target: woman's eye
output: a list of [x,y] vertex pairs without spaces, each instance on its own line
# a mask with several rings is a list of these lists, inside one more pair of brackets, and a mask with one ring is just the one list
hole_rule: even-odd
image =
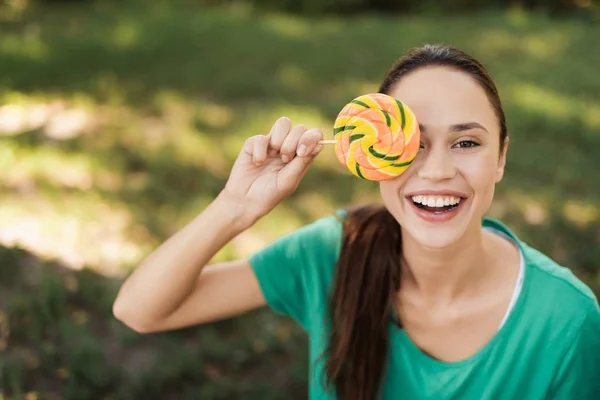
[[479,144],[471,140],[465,140],[457,143],[455,146],[459,148],[470,148],[474,147],[479,146]]

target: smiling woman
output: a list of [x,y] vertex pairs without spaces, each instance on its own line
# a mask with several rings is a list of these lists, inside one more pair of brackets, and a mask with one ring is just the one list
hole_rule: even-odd
[[509,143],[505,118],[497,88],[483,66],[469,55],[452,47],[427,46],[409,51],[389,71],[379,90],[409,105],[421,124],[421,148],[409,168],[400,176],[380,182],[382,205],[359,205],[322,218],[279,239],[247,259],[205,267],[218,250],[293,193],[312,162],[323,148],[321,132],[280,117],[268,134],[249,138],[240,152],[224,189],[209,207],[150,255],[122,286],[114,305],[114,315],[138,332],[162,331],[227,318],[265,305],[296,320],[310,335],[310,399],[370,400],[375,399],[594,399],[600,398],[600,312],[595,294],[568,270],[526,244],[501,222],[484,216],[492,203],[495,186],[503,177]]

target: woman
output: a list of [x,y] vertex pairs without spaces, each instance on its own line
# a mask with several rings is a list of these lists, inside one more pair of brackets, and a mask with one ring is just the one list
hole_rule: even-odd
[[399,177],[379,183],[383,205],[352,208],[318,220],[278,240],[249,258],[204,268],[216,252],[291,194],[322,147],[322,133],[280,118],[268,135],[256,135],[245,142],[223,191],[208,208],[156,250],[125,282],[113,306],[116,317],[140,333],[161,331],[224,319],[267,304],[277,312],[292,316],[308,331],[310,339],[310,399],[562,399],[600,399],[600,310],[594,294],[569,271],[527,245],[499,221],[484,217],[493,199],[494,187],[503,177],[508,141],[505,117],[495,85],[483,66],[464,52],[450,47],[428,46],[410,51],[389,70],[379,91],[402,100],[414,111],[421,125],[421,148],[411,167]]

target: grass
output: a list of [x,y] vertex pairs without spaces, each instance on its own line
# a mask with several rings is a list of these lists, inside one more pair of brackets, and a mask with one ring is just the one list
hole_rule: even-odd
[[[508,117],[511,142],[505,179],[498,187],[490,214],[503,220],[526,241],[572,269],[599,293],[600,189],[595,171],[600,170],[600,86],[596,67],[600,62],[594,39],[600,36],[600,26],[573,19],[556,19],[513,11],[456,16],[439,23],[439,16],[365,16],[350,19],[330,17],[308,19],[240,7],[221,10],[203,8],[191,2],[104,2],[25,9],[0,15],[0,193],[2,197],[0,236],[0,322],[9,321],[11,346],[4,350],[1,383],[8,398],[197,399],[282,399],[306,397],[306,337],[292,322],[263,310],[229,321],[157,335],[138,335],[116,322],[109,311],[121,278],[151,250],[201,210],[220,191],[244,138],[267,130],[278,116],[287,115],[294,121],[323,128],[327,135],[340,107],[358,94],[375,91],[387,68],[406,48],[441,41],[470,51],[489,67],[499,86]],[[214,261],[244,257],[284,233],[349,203],[378,199],[378,186],[355,179],[337,163],[331,148],[318,158],[295,195],[219,252]]]
[[304,376],[299,374],[282,374],[278,366],[301,362],[302,358],[293,360],[292,350],[302,346],[306,340],[293,326],[291,321],[282,321],[267,313],[254,313],[235,320],[225,321],[200,329],[194,328],[152,335],[139,335],[108,316],[118,283],[90,270],[74,271],[56,264],[44,262],[18,248],[0,248],[0,260],[16,267],[25,278],[11,284],[3,277],[2,300],[6,300],[8,321],[11,328],[10,344],[3,372],[4,388],[12,399],[28,393],[39,393],[43,398],[56,399],[108,398],[117,399],[157,398],[188,399],[206,398],[225,399],[241,397],[279,399],[284,398],[284,391],[276,392],[259,377],[269,376],[276,387],[295,390],[300,396],[306,392],[302,385]]

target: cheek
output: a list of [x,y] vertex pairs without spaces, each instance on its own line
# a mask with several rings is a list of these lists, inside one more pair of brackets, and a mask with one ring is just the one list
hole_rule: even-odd
[[380,182],[380,192],[382,199],[385,204],[389,206],[391,202],[399,197],[399,190],[398,185],[394,185],[389,181]]
[[488,199],[486,198],[493,196],[494,187],[496,183],[496,176],[498,165],[498,160],[496,156],[490,152],[482,152],[475,156],[465,157],[460,160],[460,169],[463,175],[468,182],[477,197]]
[[408,178],[408,173],[406,172],[392,180],[382,181],[379,183],[380,187],[380,193],[383,201],[386,206],[390,209],[398,206],[403,195],[402,190]]

